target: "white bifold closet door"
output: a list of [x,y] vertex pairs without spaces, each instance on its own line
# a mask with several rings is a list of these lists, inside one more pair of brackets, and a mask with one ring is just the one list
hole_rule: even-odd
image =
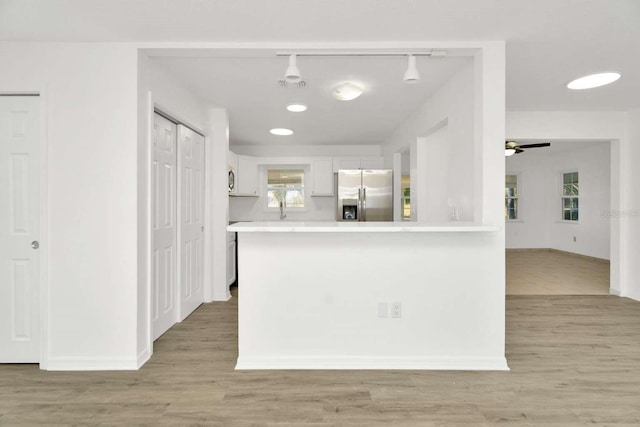
[[184,319],[204,301],[204,289],[203,285],[204,259],[204,138],[185,126],[176,124],[156,113],[154,123],[152,179],[153,183],[152,200],[153,243],[152,262],[152,335],[154,341],[176,323]]
[[152,226],[153,232],[152,271],[152,334],[154,341],[176,323],[178,316],[177,287],[177,211],[176,185],[177,179],[177,127],[174,123],[155,113],[153,144],[152,179],[153,184],[152,195]]
[[39,96],[0,96],[0,363],[34,363],[40,361],[40,310],[38,294],[39,278],[39,173]]
[[180,293],[180,321],[182,321],[204,301],[203,275],[204,271],[204,151],[204,137],[182,125],[178,125],[178,193],[180,201],[178,215],[178,235],[180,258],[179,271]]

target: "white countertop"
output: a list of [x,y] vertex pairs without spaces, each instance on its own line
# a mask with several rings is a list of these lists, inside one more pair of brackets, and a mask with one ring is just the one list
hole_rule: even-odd
[[236,232],[303,232],[307,233],[324,232],[393,232],[397,233],[414,232],[442,233],[475,232],[496,232],[500,230],[500,226],[475,224],[471,222],[450,222],[437,224],[431,223],[403,222],[303,222],[288,221],[259,222],[238,222],[227,227],[227,231]]

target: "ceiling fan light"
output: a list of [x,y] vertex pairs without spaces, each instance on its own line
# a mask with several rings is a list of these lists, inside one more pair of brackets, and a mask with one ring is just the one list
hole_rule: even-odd
[[416,57],[413,55],[408,55],[408,66],[403,79],[405,83],[415,83],[420,80],[420,76],[416,66]]
[[289,64],[286,70],[285,75],[285,79],[290,82],[297,82],[301,80],[301,75],[297,65],[296,58],[296,54],[289,55]]
[[514,148],[506,148],[505,151],[505,157],[507,157],[511,156],[516,153],[516,149]]

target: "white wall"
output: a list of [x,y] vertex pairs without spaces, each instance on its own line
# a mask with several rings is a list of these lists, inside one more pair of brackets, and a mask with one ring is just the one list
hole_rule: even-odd
[[[571,143],[572,148],[566,151],[552,152],[541,149],[528,150],[524,153],[508,157],[506,161],[506,174],[519,174],[519,217],[517,221],[506,221],[506,248],[551,248],[609,260],[610,228],[610,219],[607,215],[610,205],[610,145],[603,143],[587,143],[583,149],[577,143]],[[561,172],[579,171],[580,199],[579,223],[561,222],[560,197]],[[563,142],[555,142],[553,148],[562,146]]]
[[210,224],[205,226],[205,232],[210,233],[211,251],[211,257],[207,263],[205,271],[211,278],[211,287],[205,288],[205,301],[225,301],[231,298],[226,278],[227,254],[227,228],[229,217],[229,209],[227,179],[228,168],[227,159],[229,148],[229,119],[227,111],[222,108],[209,108],[207,112],[208,123],[206,131],[207,137],[206,142],[211,154],[207,157],[207,169],[211,172],[208,180],[210,185],[205,201],[209,210],[205,213],[210,219]]
[[474,64],[469,64],[460,70],[399,127],[392,134],[384,143],[383,150],[386,165],[391,165],[393,154],[410,147],[412,160],[417,170],[411,184],[413,196],[412,201],[412,209],[417,208],[418,221],[449,221],[449,208],[451,204],[457,207],[460,220],[474,221],[474,150],[475,140],[474,109],[475,105]]
[[635,242],[638,238],[638,216],[633,215],[640,204],[640,196],[637,192],[638,173],[636,165],[640,162],[640,133],[638,129],[639,112],[635,111],[630,113],[606,111],[573,112],[559,111],[519,111],[507,113],[506,136],[510,139],[518,140],[535,139],[600,140],[611,140],[611,194],[610,211],[617,213],[610,218],[611,241],[610,246],[611,272],[611,293],[640,300],[640,283],[636,280],[640,275],[640,265],[637,261],[639,252]]
[[45,171],[48,196],[47,231],[39,240],[48,260],[48,270],[41,272],[47,284],[48,295],[43,295],[48,323],[43,366],[52,369],[131,369],[137,368],[138,230],[138,126],[138,57],[136,47],[125,44],[58,44],[2,43],[0,49],[0,92],[34,91],[43,93],[44,113],[42,118],[45,128],[48,162]]
[[628,132],[629,144],[623,152],[625,165],[624,169],[629,173],[622,178],[621,187],[625,188],[623,208],[619,213],[620,221],[624,224],[623,229],[628,236],[622,248],[622,264],[626,267],[623,273],[624,287],[622,288],[625,294],[635,299],[640,300],[640,264],[640,220],[640,175],[640,137],[640,110],[636,110],[629,113],[628,118]]
[[207,109],[212,107],[180,84],[176,79],[160,66],[153,57],[148,57],[147,53],[152,54],[153,51],[149,51],[140,54],[149,61],[148,66],[149,90],[152,90],[152,99],[155,107],[174,118],[195,130],[203,133],[208,123]]

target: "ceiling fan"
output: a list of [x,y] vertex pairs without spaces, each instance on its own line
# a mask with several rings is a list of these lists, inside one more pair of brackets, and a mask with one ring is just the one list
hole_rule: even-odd
[[514,141],[505,141],[505,156],[510,156],[514,154],[524,152],[524,149],[533,148],[543,147],[547,147],[551,145],[549,142],[545,143],[526,144],[520,145]]

